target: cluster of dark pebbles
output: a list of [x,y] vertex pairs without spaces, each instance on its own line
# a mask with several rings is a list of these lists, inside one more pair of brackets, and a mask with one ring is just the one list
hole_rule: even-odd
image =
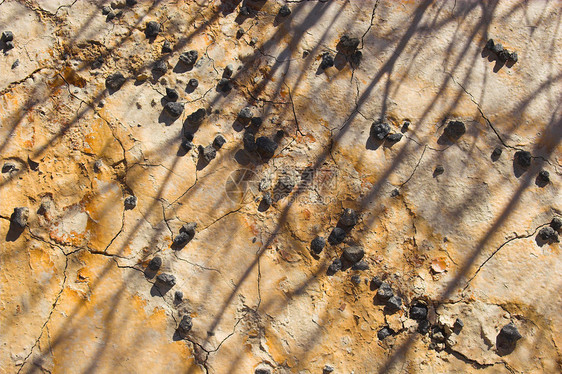
[[493,39],[489,39],[485,45],[485,49],[495,54],[500,62],[504,63],[508,62],[513,64],[518,61],[518,56],[516,52],[510,52],[501,45],[503,44],[495,42]]

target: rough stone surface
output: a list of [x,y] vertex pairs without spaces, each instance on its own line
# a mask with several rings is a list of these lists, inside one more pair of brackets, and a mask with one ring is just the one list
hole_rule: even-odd
[[[540,240],[539,231],[561,214],[562,157],[560,115],[562,57],[559,1],[505,0],[491,2],[455,1],[141,1],[130,7],[125,1],[0,0],[0,32],[12,31],[14,38],[0,43],[0,165],[15,165],[0,175],[1,296],[0,301],[0,373],[251,373],[264,368],[274,373],[321,373],[327,364],[337,373],[559,373],[562,354],[561,243]],[[361,218],[339,243],[327,245],[318,256],[310,251],[311,242],[317,235],[327,239],[347,207]],[[375,297],[379,289],[350,281],[355,274],[363,280],[379,276],[402,298],[402,310],[390,315]],[[345,267],[328,277],[327,268],[349,246],[362,245],[369,268],[360,272]],[[210,145],[219,133],[229,140],[207,166],[195,151],[185,152],[181,145],[186,133],[194,134],[193,147]],[[263,211],[257,208],[264,193],[271,192],[284,172],[293,172],[295,184],[290,194]],[[497,334],[512,320],[521,336],[510,353],[497,349]],[[270,139],[277,146],[268,159],[244,147],[246,134]],[[381,118],[403,139],[394,144],[371,137],[371,124]],[[166,87],[176,89],[185,108],[173,119],[164,111]],[[197,222],[197,234],[179,252],[172,244],[187,222]],[[455,141],[442,135],[450,119],[463,121],[467,131]],[[484,45],[491,37],[518,60],[502,62]],[[10,219],[15,207],[29,207],[26,229],[17,231]],[[262,120],[261,125],[237,121],[238,112],[248,105]],[[155,282],[161,272],[175,275],[176,285],[167,292]],[[417,300],[428,306],[426,320],[412,320],[410,310]],[[514,158],[520,149],[529,152],[531,163],[523,172]],[[184,315],[194,319],[188,335],[180,337],[178,327]],[[145,28],[150,20],[162,25],[157,37],[146,39]],[[180,55],[194,49],[199,55],[191,66],[181,62]],[[160,77],[152,73],[153,63],[165,60],[169,69]],[[155,273],[146,269],[155,255],[164,261]],[[346,51],[337,47],[344,35],[356,39]],[[377,334],[386,325],[396,333],[379,342]],[[540,170],[548,171],[550,182],[543,186],[536,183]],[[136,208],[126,211],[124,201],[130,195],[138,197]],[[105,85],[107,76],[120,72],[115,89]],[[198,124],[187,118],[200,108],[206,113]],[[280,20],[277,13],[286,2],[292,14]],[[320,69],[325,51],[332,57],[333,66]],[[458,317],[465,324],[457,336],[453,324]],[[435,166],[442,165],[446,173],[433,179]],[[174,302],[176,289],[185,293],[181,303]],[[504,152],[496,160],[490,156],[497,146]],[[245,178],[227,185],[243,169]],[[228,78],[222,72],[229,63],[234,67]],[[190,78],[199,81],[196,89],[187,88]],[[246,6],[250,17],[240,17],[241,6]],[[167,40],[174,50],[161,50]]]

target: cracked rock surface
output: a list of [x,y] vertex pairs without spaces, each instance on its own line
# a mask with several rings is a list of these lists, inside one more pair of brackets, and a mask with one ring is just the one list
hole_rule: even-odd
[[[562,53],[559,3],[546,1],[452,2],[370,0],[362,1],[150,1],[0,0],[0,33],[10,31],[14,39],[0,42],[0,242],[0,372],[5,373],[255,373],[366,373],[554,373],[562,371],[562,263],[560,238],[562,163]],[[503,49],[517,52],[517,63],[490,55],[487,40],[500,41]]]

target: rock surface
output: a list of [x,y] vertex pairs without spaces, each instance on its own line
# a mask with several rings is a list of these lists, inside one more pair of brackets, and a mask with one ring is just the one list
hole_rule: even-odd
[[[164,372],[173,373],[320,373],[331,367],[335,373],[554,373],[562,371],[561,241],[541,239],[540,230],[549,226],[548,238],[560,235],[562,164],[562,119],[560,110],[562,58],[559,2],[538,1],[293,1],[288,16],[279,16],[283,1],[140,1],[0,0],[1,66],[0,87],[0,237],[1,242],[0,369],[2,373]],[[363,250],[361,270],[342,264],[343,249],[358,246]],[[279,198],[270,199],[268,209],[258,209],[263,196],[275,196],[275,186],[292,187]],[[10,220],[17,207],[28,207],[24,228]],[[327,238],[322,250],[310,250],[315,237]],[[195,236],[180,229],[190,222],[198,224]],[[219,133],[226,141],[211,159]],[[177,103],[167,99],[167,87],[178,94]],[[251,116],[241,121],[239,112],[251,107]],[[196,150],[207,147],[208,162]],[[444,174],[433,175],[438,164]]]

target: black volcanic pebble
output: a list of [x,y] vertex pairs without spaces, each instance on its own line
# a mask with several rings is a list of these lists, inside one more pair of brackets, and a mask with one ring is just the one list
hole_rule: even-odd
[[506,49],[504,49],[498,53],[498,57],[500,61],[505,62],[509,60],[510,58],[510,54],[508,50]]
[[184,315],[181,320],[178,327],[178,332],[183,336],[187,335],[189,333],[193,326],[191,317],[187,315]]
[[452,140],[456,140],[460,138],[466,132],[466,128],[463,122],[459,121],[449,121],[449,122],[444,131],[444,134]]
[[135,208],[137,204],[137,197],[135,196],[128,196],[124,201],[124,206],[126,210],[131,210]]
[[522,336],[519,332],[515,325],[511,322],[504,326],[500,331],[496,339],[496,344],[498,348],[503,349],[508,349],[513,348],[518,340],[522,338]]
[[390,127],[387,123],[380,121],[376,122],[373,122],[373,123],[370,130],[370,136],[380,141],[382,141],[390,132]]
[[259,127],[261,126],[263,122],[262,118],[258,117],[252,117],[250,122],[252,126]]
[[321,69],[326,69],[330,67],[334,66],[334,58],[327,52],[322,55],[322,60],[320,66]]
[[401,133],[392,133],[387,136],[386,139],[388,142],[395,143],[401,140],[403,136]]
[[349,58],[352,65],[357,66],[361,63],[362,57],[363,56],[361,51],[357,50],[353,52]]
[[453,329],[456,334],[459,334],[463,327],[464,327],[464,323],[458,318],[454,321]]
[[238,117],[242,119],[248,120],[252,118],[253,116],[252,110],[251,107],[245,107],[239,112]]
[[162,46],[162,50],[161,48],[162,53],[172,53],[173,51],[171,45],[171,43],[167,40],[165,40]]
[[411,123],[408,121],[404,121],[401,129],[402,132],[406,132],[408,130]]
[[216,156],[216,149],[211,145],[210,145],[203,147],[204,146],[199,146],[199,151],[202,158],[207,162],[209,162],[213,160]]
[[273,157],[274,153],[278,146],[277,145],[274,141],[267,137],[262,136],[262,137],[257,138],[256,141],[257,150],[260,155],[265,158],[269,158]]
[[361,260],[353,265],[351,269],[353,270],[362,271],[370,269],[368,263],[363,260]]
[[402,305],[402,299],[399,297],[394,295],[387,300],[386,304],[385,304],[388,309],[393,312],[400,310]]
[[196,222],[190,222],[185,224],[180,228],[179,232],[182,233],[186,233],[191,239],[195,236],[197,224]]
[[558,236],[556,232],[552,227],[548,226],[547,227],[543,227],[539,232],[538,234],[541,239],[545,241],[554,241],[558,239]]
[[194,145],[190,139],[184,137],[182,140],[181,145],[181,146],[185,151],[189,151],[189,150],[193,149]]
[[427,306],[424,304],[417,302],[410,308],[410,312],[409,314],[411,319],[417,320],[419,321],[424,320],[427,318],[428,310]]
[[229,65],[226,65],[223,71],[223,72],[222,76],[225,78],[230,78],[232,75],[234,71],[234,68],[232,64],[227,64]]
[[549,172],[545,170],[541,170],[538,174],[537,176],[537,180],[542,183],[547,184],[550,182],[550,176]]
[[216,136],[213,141],[213,146],[218,149],[222,148],[222,146],[226,143],[226,139],[221,135],[220,134]]
[[393,335],[394,333],[394,331],[390,328],[387,326],[384,327],[378,331],[377,336],[379,340],[383,340],[389,336]]
[[197,88],[199,84],[198,80],[194,78],[193,78],[188,81],[188,86],[192,88],[193,89]]
[[105,82],[108,89],[116,91],[117,90],[121,88],[121,87],[125,82],[125,77],[120,72],[109,75],[106,79]]
[[148,265],[148,268],[153,271],[155,271],[159,270],[162,264],[162,260],[160,257],[156,256],[152,258]]
[[559,231],[562,227],[562,219],[558,217],[554,217],[551,222],[550,225],[554,230]]
[[172,287],[176,284],[176,279],[174,275],[165,273],[164,273],[157,275],[156,280],[157,282],[167,286]]
[[189,115],[188,115],[186,119],[189,124],[196,125],[200,124],[204,119],[206,115],[206,110],[203,108],[199,108],[194,112]]
[[383,282],[378,276],[374,276],[371,280],[371,285],[372,289],[378,289],[383,283]]
[[263,207],[266,211],[272,204],[272,197],[270,192],[269,191],[264,193],[262,198],[261,202],[263,205]]
[[177,101],[179,97],[178,92],[174,89],[167,87],[166,90],[166,98],[171,101]]
[[227,92],[231,90],[232,88],[232,84],[230,79],[228,78],[222,78],[219,82],[217,86],[218,89],[222,92]]
[[279,10],[278,14],[282,17],[286,17],[290,15],[291,14],[291,10],[290,9],[287,5],[283,5]]
[[509,56],[508,60],[512,62],[513,63],[519,62],[518,61],[518,56],[517,52],[511,52],[509,55]]
[[492,51],[493,48],[495,44],[493,39],[489,39],[486,43],[485,48],[491,51]]
[[424,335],[428,333],[431,327],[431,326],[430,322],[426,319],[418,321],[418,326],[417,331],[422,334]]
[[392,196],[390,197],[395,197],[400,195],[400,191],[399,190],[395,188],[395,189],[392,190],[390,195]]
[[350,228],[356,225],[358,221],[358,216],[355,210],[349,208],[345,208],[338,222],[338,224],[344,227],[349,228]]
[[338,258],[336,258],[330,265],[328,268],[328,273],[329,271],[332,275],[333,274],[342,269],[342,263],[340,259]]
[[192,237],[188,234],[185,232],[181,232],[174,238],[173,243],[173,245],[176,249],[180,249],[184,247],[190,241]]
[[330,234],[328,238],[328,243],[332,245],[340,244],[344,241],[346,234],[345,230],[341,228],[337,227],[335,227]]
[[0,40],[5,43],[13,41],[14,37],[13,33],[10,31],[3,31],[1,35]]
[[358,47],[360,43],[359,39],[354,37],[350,37],[346,35],[343,35],[338,43],[338,46],[341,51],[347,54],[350,54],[354,52]]
[[365,253],[362,247],[358,246],[352,246],[345,248],[343,252],[343,258],[349,262],[353,264],[354,264],[358,262],[363,258]]
[[183,299],[183,292],[178,290],[178,291],[175,292],[174,297],[174,301],[177,303],[181,302]]
[[245,149],[249,152],[253,152],[257,150],[257,147],[255,137],[253,133],[249,132],[245,132],[243,136],[243,144]]
[[159,60],[155,62],[152,68],[153,73],[159,75],[163,75],[168,71],[168,67],[166,62],[163,60]]
[[147,38],[153,38],[157,36],[159,34],[160,30],[160,24],[155,21],[151,21],[146,24],[145,34]]
[[246,6],[242,6],[240,9],[240,15],[245,16],[243,17],[248,17],[250,14],[250,9]]
[[322,237],[320,237],[318,236],[311,241],[311,250],[316,254],[320,254],[325,246],[326,244],[326,240]]
[[16,225],[20,227],[22,229],[26,227],[28,222],[29,213],[29,209],[26,207],[15,207],[13,213],[11,217],[11,222]]
[[494,43],[492,47],[491,46],[491,51],[495,53],[495,54],[499,54],[500,52],[504,50],[503,45],[500,43]]
[[377,293],[377,297],[381,300],[385,301],[390,299],[394,294],[389,284],[385,282],[381,282],[383,283],[379,286]]
[[515,160],[520,167],[524,169],[526,169],[530,167],[532,158],[531,153],[527,151],[517,151],[514,156]]
[[444,168],[442,165],[438,165],[434,170],[434,175],[439,175],[443,174],[445,169]]
[[499,147],[497,147],[493,150],[492,155],[494,158],[498,158],[500,157],[502,153],[502,149]]
[[182,113],[184,109],[184,105],[183,103],[173,102],[169,102],[165,104],[164,109],[170,116],[174,118],[178,118]]
[[198,52],[195,50],[191,50],[183,53],[179,56],[179,60],[183,63],[189,66],[190,66],[194,65],[198,58]]

